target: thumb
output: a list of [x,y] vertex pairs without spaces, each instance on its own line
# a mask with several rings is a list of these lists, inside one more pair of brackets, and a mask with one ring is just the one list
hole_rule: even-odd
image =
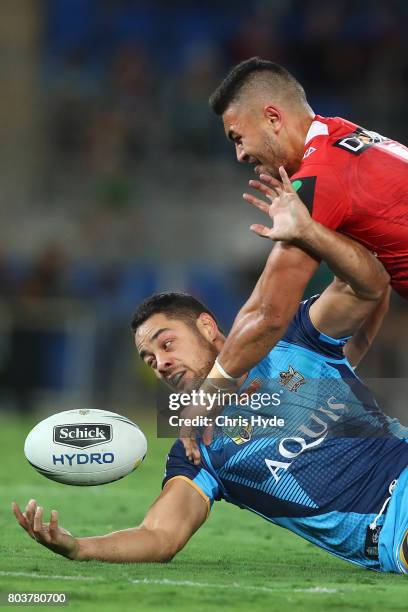
[[198,445],[196,441],[192,439],[192,458],[194,465],[199,465],[201,462],[201,453]]
[[189,460],[192,460],[193,456],[192,451],[192,443],[191,438],[186,437],[182,437],[180,438],[183,444],[185,450],[186,456]]
[[203,443],[207,446],[209,446],[211,444],[213,437],[213,431],[214,427],[212,424],[204,429],[203,436],[202,435]]
[[250,230],[261,237],[268,238],[272,238],[272,234],[273,230],[270,228],[266,226],[258,224],[253,224],[250,226]]

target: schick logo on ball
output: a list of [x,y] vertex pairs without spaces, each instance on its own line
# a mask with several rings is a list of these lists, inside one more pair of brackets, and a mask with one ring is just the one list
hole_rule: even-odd
[[53,440],[55,443],[78,448],[87,448],[109,442],[112,440],[112,426],[108,424],[88,424],[73,424],[54,426],[53,431]]

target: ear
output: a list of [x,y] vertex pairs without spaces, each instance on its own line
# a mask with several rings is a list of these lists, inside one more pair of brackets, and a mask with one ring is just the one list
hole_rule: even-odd
[[270,105],[266,105],[264,108],[264,116],[276,132],[279,131],[282,124],[282,116],[280,110],[276,106]]
[[210,314],[206,313],[201,313],[196,322],[197,327],[200,333],[210,342],[214,342],[217,338],[219,334],[218,326],[216,322]]

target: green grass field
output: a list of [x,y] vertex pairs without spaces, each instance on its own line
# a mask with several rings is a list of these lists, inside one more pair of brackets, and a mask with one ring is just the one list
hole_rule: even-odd
[[[404,577],[378,574],[357,568],[333,557],[280,528],[274,526],[252,514],[222,502],[216,503],[207,522],[180,554],[169,564],[118,565],[95,562],[77,563],[59,557],[32,541],[16,523],[10,511],[10,504],[13,499],[24,506],[31,496],[47,509],[56,508],[60,511],[60,523],[76,535],[95,535],[136,525],[141,521],[148,506],[159,492],[166,453],[171,445],[171,440],[156,440],[153,426],[142,425],[149,439],[148,456],[140,469],[120,482],[98,487],[71,487],[51,482],[36,473],[25,460],[22,449],[25,437],[33,423],[2,418],[0,422],[1,468],[1,498],[0,591],[68,592],[70,598],[69,609],[110,611],[123,610],[261,610],[281,610],[289,608],[315,611],[338,610],[406,610],[408,606],[408,583]],[[26,609],[38,609],[44,606],[25,606]]]

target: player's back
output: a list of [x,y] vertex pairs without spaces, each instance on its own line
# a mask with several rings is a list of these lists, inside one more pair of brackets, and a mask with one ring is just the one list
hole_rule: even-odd
[[399,143],[367,130],[341,118],[327,118],[316,116],[306,140],[304,157],[299,171],[291,177],[299,194],[312,211],[313,218],[332,229],[336,229],[357,240],[371,251],[376,253],[391,275],[393,287],[403,295],[408,298],[408,149]]

